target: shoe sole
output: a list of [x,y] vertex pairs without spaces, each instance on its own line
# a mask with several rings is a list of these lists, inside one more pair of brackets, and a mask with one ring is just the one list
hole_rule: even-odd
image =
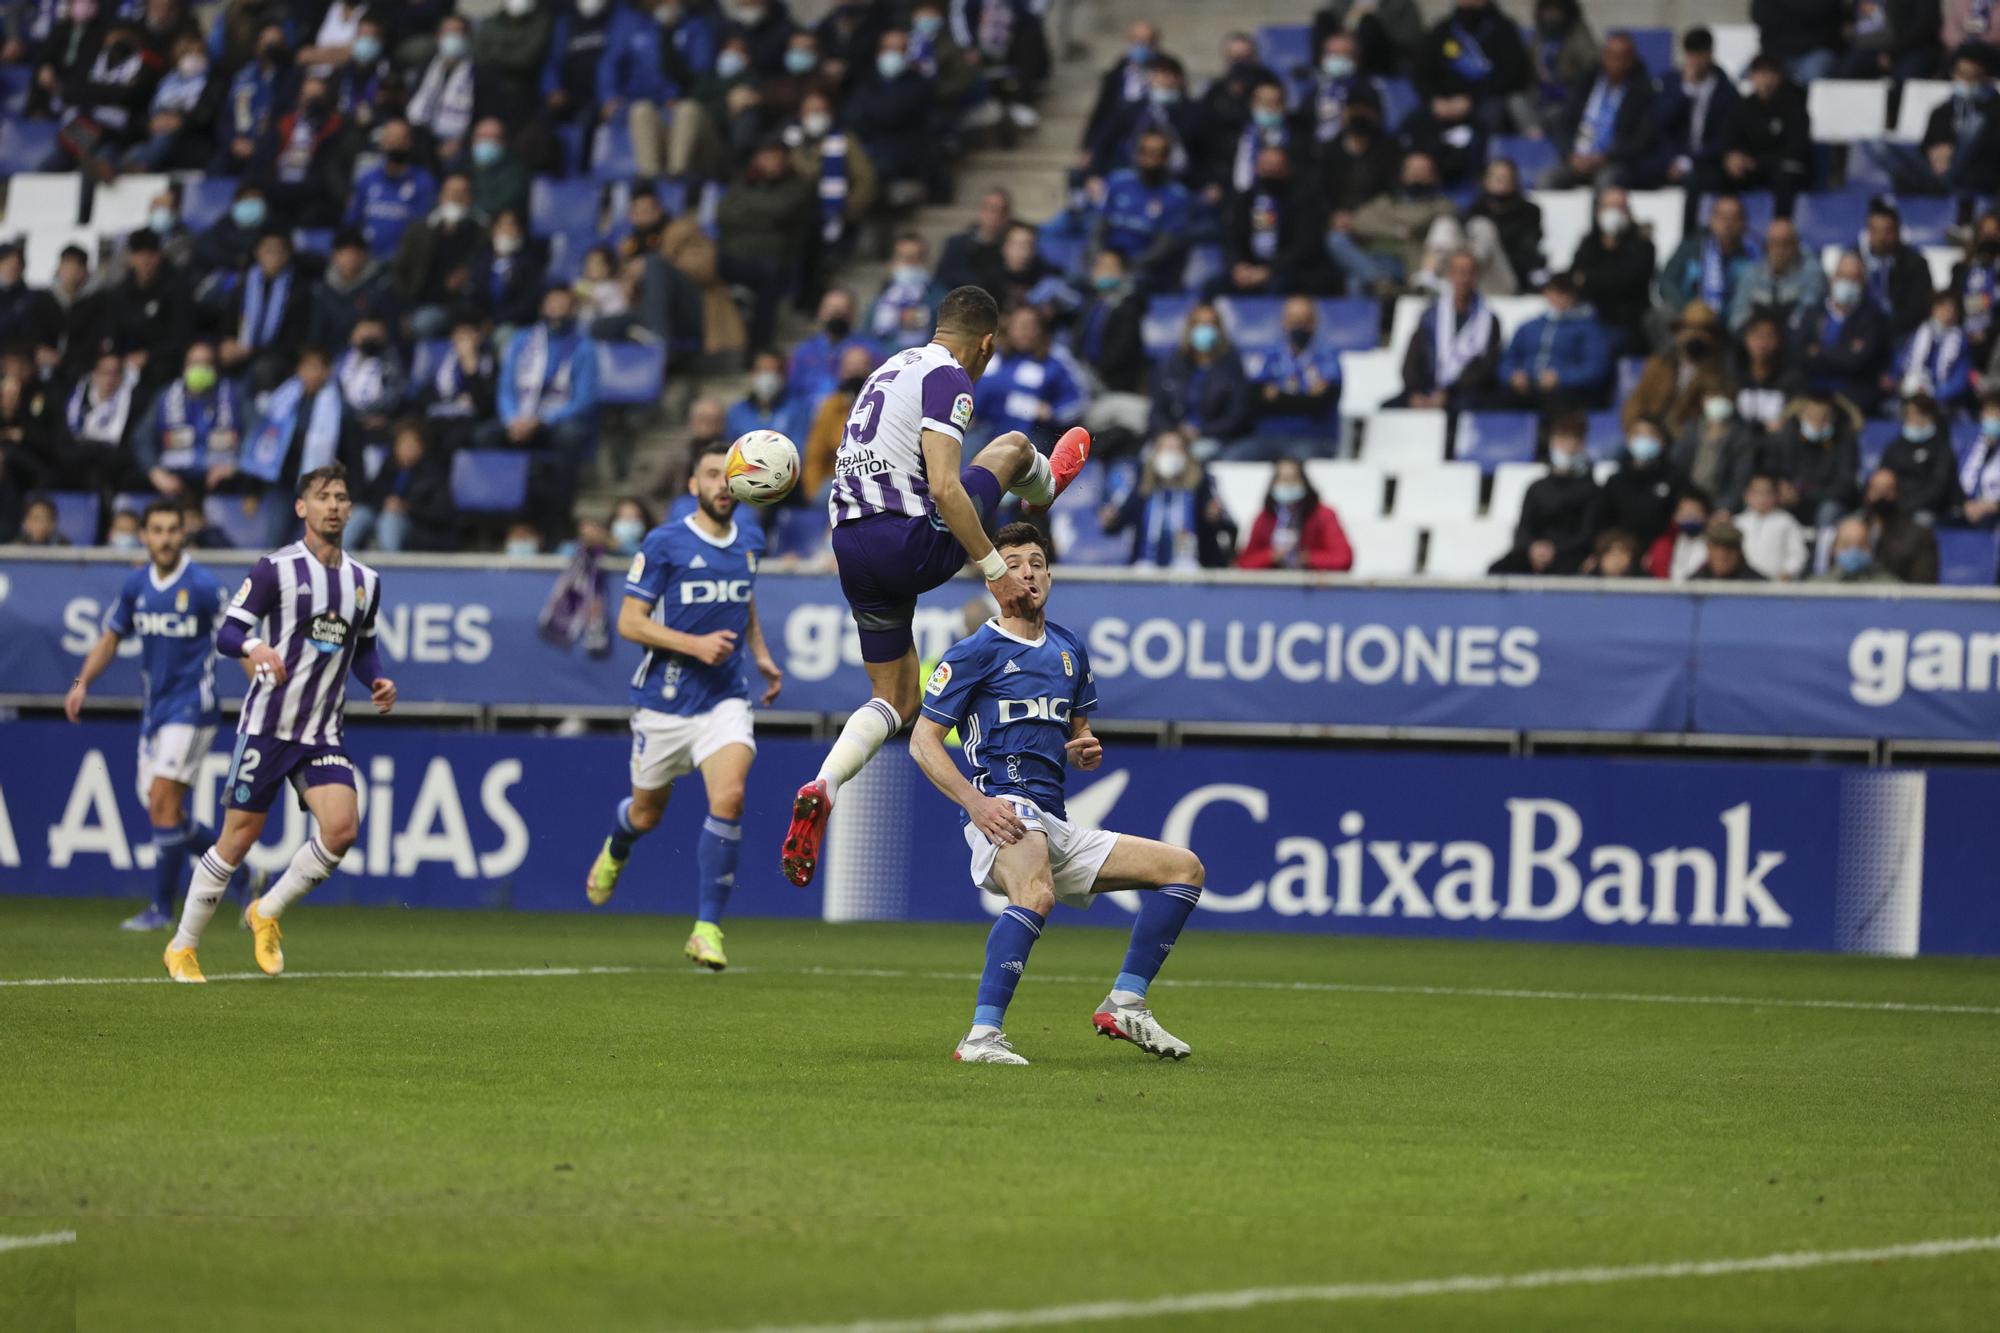
[[1098,1013],[1093,1016],[1094,1028],[1099,1036],[1118,1041],[1124,1041],[1163,1060],[1171,1059],[1177,1062],[1189,1058],[1192,1049],[1175,1049],[1140,1040],[1128,1034],[1118,1025],[1115,1017],[1107,1013]]
[[815,784],[800,791],[795,798],[792,821],[783,844],[781,864],[784,877],[797,888],[808,888],[816,872],[820,842],[827,816],[824,796]]

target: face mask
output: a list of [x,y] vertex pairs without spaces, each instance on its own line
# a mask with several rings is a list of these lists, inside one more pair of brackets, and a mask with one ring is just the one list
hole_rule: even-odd
[[505,0],[504,8],[508,15],[519,18],[528,16],[534,12],[536,0]]
[[1134,43],[1127,47],[1127,62],[1134,64],[1144,64],[1152,58],[1153,52],[1149,45],[1142,43]]
[[358,36],[352,46],[352,55],[355,61],[363,65],[372,64],[380,58],[382,53],[381,40],[371,35]]
[[217,381],[217,372],[212,366],[202,365],[194,365],[186,368],[183,377],[185,384],[190,391],[197,394],[206,393],[214,387]]
[[851,395],[857,395],[865,383],[866,376],[854,376],[841,379],[838,386],[841,392]]
[[852,329],[852,321],[843,316],[835,316],[826,320],[823,327],[827,336],[832,340],[836,342],[843,340],[849,335]]
[[1577,471],[1577,465],[1582,456],[1577,451],[1551,449],[1549,457],[1551,471],[1559,475],[1564,475]]
[[1329,79],[1340,80],[1352,76],[1355,71],[1355,63],[1352,58],[1341,55],[1326,55],[1321,62],[1321,70]]
[[1149,89],[1149,99],[1155,106],[1168,106],[1176,104],[1181,100],[1181,94],[1179,88],[1155,86]]
[[1652,436],[1635,436],[1627,440],[1627,452],[1635,462],[1646,463],[1657,460],[1661,452],[1661,440]]
[[1283,483],[1272,486],[1272,499],[1280,505],[1295,505],[1305,498],[1305,486],[1300,483]]
[[117,531],[109,535],[108,544],[111,548],[119,550],[135,550],[141,548],[141,541],[137,533],[126,531]]
[[1922,444],[1930,441],[1936,435],[1936,428],[1934,423],[1925,422],[1921,423],[1906,423],[1903,428],[1903,436],[1914,443]]
[[1168,173],[1165,166],[1139,167],[1139,174],[1142,182],[1150,188],[1156,188],[1163,184],[1168,178]]
[[545,318],[545,323],[553,336],[565,336],[571,333],[575,327],[575,319],[569,316]]
[[809,73],[817,66],[818,58],[814,51],[800,48],[793,48],[786,51],[784,62],[786,70],[795,75],[803,75]]
[[455,226],[464,221],[467,215],[467,209],[464,205],[452,202],[446,202],[439,205],[438,213],[441,220],[448,226]]
[[505,554],[510,557],[517,558],[533,557],[539,553],[538,543],[528,538],[512,538],[505,543]]
[[[666,4],[657,7],[654,11],[657,22],[666,27],[671,27],[678,23],[681,17],[681,12],[678,4]],[[601,9],[605,0],[593,0]]]
[[1988,440],[2000,440],[2000,417],[1982,417],[1980,424],[1981,435]]
[[753,374],[750,378],[750,389],[752,397],[760,402],[769,403],[776,400],[783,388],[783,378],[777,372],[764,371]]
[[234,202],[231,207],[231,217],[238,227],[245,229],[256,229],[266,220],[266,207],[262,198],[244,198]]
[[1205,354],[1213,351],[1219,342],[1219,329],[1212,325],[1202,325],[1191,329],[1189,337],[1190,345],[1194,351]]
[[927,270],[922,265],[898,265],[892,269],[892,280],[898,284],[913,286],[927,283],[929,275]]
[[1821,425],[1817,426],[1801,423],[1800,432],[1805,439],[1817,443],[1822,443],[1831,438],[1833,431],[1832,425]]
[[163,233],[173,230],[179,221],[173,210],[161,208],[150,210],[148,218],[148,224],[154,231]]
[[177,67],[180,74],[187,78],[198,78],[205,74],[207,69],[207,62],[203,57],[197,54],[191,54],[181,58]]
[[1185,472],[1187,463],[1186,454],[1179,452],[1156,453],[1153,464],[1154,472],[1160,479],[1170,481],[1177,479]]
[[453,62],[464,60],[469,53],[469,40],[463,33],[453,32],[441,36],[439,40],[439,53],[445,60]]
[[1252,115],[1254,123],[1258,128],[1268,130],[1275,129],[1281,126],[1284,118],[1282,112],[1272,110],[1264,108],[1260,108],[1253,111]]
[[912,26],[917,33],[926,37],[934,37],[941,31],[943,24],[942,17],[934,14],[924,14],[914,18]]
[[878,54],[877,67],[879,75],[886,80],[897,79],[907,68],[907,58],[904,53],[897,51],[885,51]]
[[1093,286],[1098,292],[1107,294],[1116,291],[1122,283],[1122,279],[1116,275],[1100,274],[1093,277]]
[[505,146],[501,142],[490,140],[476,140],[471,147],[471,156],[475,165],[489,168],[500,163],[505,155]]
[[745,72],[748,63],[747,56],[735,50],[725,50],[717,56],[715,68],[718,75],[724,79],[735,79]]
[[519,251],[521,244],[521,239],[518,235],[507,233],[505,234],[495,234],[492,238],[491,244],[496,254],[503,256],[510,256]]
[[644,536],[645,530],[643,522],[637,518],[625,517],[615,520],[610,526],[610,531],[614,544],[621,549],[628,550],[635,549]]
[[1984,85],[1978,82],[1970,82],[1954,81],[1952,88],[1956,97],[1966,100],[1973,100],[1978,98],[1984,90]]
[[132,55],[132,45],[124,39],[116,39],[104,45],[104,53],[108,61],[114,66],[121,64]]
[[374,337],[369,337],[360,340],[355,345],[356,350],[364,357],[380,357],[384,351],[386,346],[384,339]]
[[829,113],[818,112],[805,114],[801,120],[801,126],[808,137],[815,139],[822,138],[829,133],[833,126],[833,118]]
[[1843,307],[1851,307],[1857,304],[1861,296],[1861,283],[1851,279],[1836,279],[1831,285],[1831,295],[1836,305]]
[[1867,570],[1872,564],[1872,555],[1866,548],[1845,548],[1835,553],[1835,562],[1840,571],[1849,575],[1857,575]]
[[1599,230],[1606,235],[1614,236],[1624,232],[1627,222],[1626,214],[1620,210],[1606,209],[1598,212],[1597,223]]
[[1704,401],[1704,415],[1709,422],[1718,424],[1728,421],[1733,414],[1734,406],[1732,400],[1725,397],[1711,397]]
[[383,156],[388,166],[403,167],[409,165],[412,157],[411,151],[407,149],[390,149],[384,151]]

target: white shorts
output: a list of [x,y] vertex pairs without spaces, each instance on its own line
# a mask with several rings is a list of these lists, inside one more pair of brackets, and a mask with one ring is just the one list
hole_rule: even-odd
[[[1094,899],[1093,886],[1119,835],[1107,830],[1082,830],[1022,797],[1011,795],[1003,797],[1012,803],[1027,829],[1045,834],[1056,900],[1072,908],[1087,909]],[[974,885],[988,892],[1004,894],[992,873],[998,849],[974,824],[966,823],[963,833],[971,853],[970,875]]]
[[151,736],[141,736],[137,757],[137,784],[142,801],[150,799],[150,789],[155,779],[163,778],[190,788],[196,783],[202,762],[211,749],[216,727],[181,723],[161,725]]
[[746,699],[727,699],[706,713],[692,716],[671,715],[649,709],[636,710],[632,718],[633,746],[630,765],[632,786],[643,791],[664,788],[731,744],[741,744],[755,752],[751,706]]

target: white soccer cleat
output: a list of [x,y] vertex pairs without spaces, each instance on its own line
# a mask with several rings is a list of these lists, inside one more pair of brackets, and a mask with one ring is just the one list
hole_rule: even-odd
[[1108,998],[1093,1016],[1093,1023],[1099,1034],[1107,1038],[1126,1041],[1162,1059],[1183,1060],[1191,1054],[1191,1047],[1162,1028],[1149,1008],[1139,1005],[1123,1005]]
[[967,1035],[953,1052],[953,1058],[959,1062],[1027,1066],[1030,1062],[1014,1050],[1005,1035],[998,1031],[977,1037]]

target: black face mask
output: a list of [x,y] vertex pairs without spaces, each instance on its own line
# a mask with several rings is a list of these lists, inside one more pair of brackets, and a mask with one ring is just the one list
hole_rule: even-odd
[[545,321],[548,328],[553,335],[560,336],[566,335],[572,331],[575,323],[574,319],[569,317],[550,318]]
[[1166,167],[1148,167],[1139,169],[1140,180],[1149,187],[1156,188],[1165,183],[1168,175]]
[[122,38],[113,40],[107,43],[104,49],[104,53],[108,61],[114,65],[122,64],[131,56],[133,48],[130,42]]
[[1287,331],[1286,336],[1290,344],[1295,350],[1302,351],[1311,345],[1314,336],[1312,330],[1304,328],[1295,328]]
[[1889,520],[1894,518],[1899,514],[1900,508],[1899,501],[1892,499],[1879,499],[1869,503],[1868,510],[1872,517],[1881,520]]
[[865,382],[866,376],[855,376],[841,379],[838,386],[841,392],[849,394],[858,394]]
[[837,316],[827,320],[824,325],[824,330],[830,339],[837,342],[846,339],[852,330],[852,321],[844,317]]
[[362,339],[355,344],[356,350],[366,357],[379,357],[387,349],[384,339],[371,337]]
[[409,149],[391,149],[384,152],[385,161],[392,166],[406,166],[410,163],[412,155]]

